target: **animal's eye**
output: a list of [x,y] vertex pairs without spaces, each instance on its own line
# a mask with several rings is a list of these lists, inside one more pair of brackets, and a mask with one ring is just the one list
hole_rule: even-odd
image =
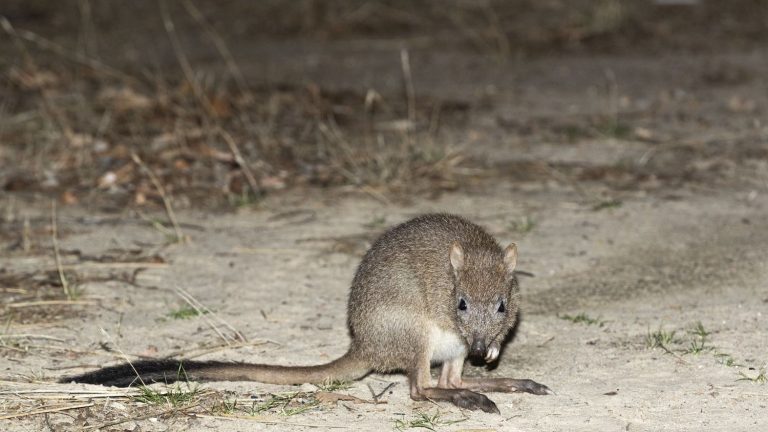
[[467,305],[466,301],[462,298],[463,299],[460,299],[458,306],[458,310],[464,311],[467,310]]
[[501,313],[505,313],[506,311],[506,309],[504,301],[501,301],[498,308],[498,312]]

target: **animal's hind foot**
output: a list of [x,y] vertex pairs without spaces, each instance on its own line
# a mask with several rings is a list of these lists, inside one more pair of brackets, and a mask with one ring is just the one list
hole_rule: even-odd
[[475,391],[498,392],[508,393],[517,392],[523,392],[538,395],[554,395],[554,392],[546,386],[529,379],[495,378],[468,378],[462,380],[462,388]]

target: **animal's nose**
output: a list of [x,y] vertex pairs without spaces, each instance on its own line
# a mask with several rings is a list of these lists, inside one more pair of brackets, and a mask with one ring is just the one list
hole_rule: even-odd
[[481,358],[485,356],[486,352],[486,345],[484,340],[480,337],[474,337],[470,349],[470,356],[477,357]]

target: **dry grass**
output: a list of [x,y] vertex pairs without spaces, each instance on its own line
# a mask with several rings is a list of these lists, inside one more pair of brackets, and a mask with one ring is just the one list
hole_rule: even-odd
[[342,425],[306,423],[295,417],[312,410],[326,409],[336,404],[324,402],[323,396],[334,395],[342,400],[355,400],[359,402],[367,402],[340,394],[323,392],[292,392],[259,396],[225,393],[184,383],[168,386],[157,385],[123,389],[98,387],[94,389],[78,387],[60,386],[53,388],[48,385],[3,382],[0,392],[0,420],[14,420],[46,416],[46,423],[82,430],[95,430],[130,422],[141,422],[153,418],[166,418],[173,417],[175,422],[183,422],[185,418],[201,417],[224,419],[241,419],[267,424],[329,428],[346,428]]
[[[189,1],[175,2],[141,0],[121,7],[119,25],[111,7],[88,1],[34,7],[11,1],[2,22],[7,39],[1,94],[0,140],[6,145],[0,155],[0,164],[14,167],[0,174],[0,187],[8,191],[46,193],[68,204],[84,201],[117,207],[151,205],[167,208],[171,196],[175,207],[245,205],[287,187],[346,185],[387,202],[394,192],[429,192],[455,188],[461,183],[457,166],[464,161],[446,142],[436,139],[442,122],[451,122],[450,113],[441,113],[442,101],[424,99],[413,82],[409,51],[401,51],[403,94],[384,97],[373,89],[343,92],[303,84],[257,85],[247,82],[227,41],[274,36],[341,38],[424,34],[428,43],[447,43],[504,58],[562,50],[642,48],[698,46],[700,28],[720,40],[752,42],[767,34],[753,1],[739,0],[725,10],[704,2],[695,7],[668,8],[625,0],[532,2],[528,0],[468,2],[384,0],[366,2],[262,1],[227,8]],[[97,56],[99,43],[102,51],[112,49],[99,28],[112,25],[131,34],[154,34],[162,46],[168,46],[179,68],[160,72],[141,62],[126,71]],[[583,134],[616,136],[630,134],[632,130],[614,115],[607,124],[566,126],[560,133],[570,137]],[[224,70],[214,73],[195,64],[185,39],[212,47]],[[62,24],[56,39],[25,28],[24,14],[37,12]],[[232,28],[250,23],[247,29],[233,36]],[[739,23],[735,33],[731,23]]]
[[[316,87],[248,88],[223,40],[190,3],[186,5],[207,38],[212,39],[229,68],[225,75],[213,75],[196,69],[184,52],[174,20],[179,18],[161,7],[164,26],[181,69],[177,75],[128,74],[61,47],[53,48],[47,39],[27,30],[18,30],[5,20],[5,27],[23,61],[12,65],[0,90],[7,98],[8,119],[0,125],[0,139],[9,145],[0,159],[19,161],[1,180],[4,190],[47,193],[69,204],[85,201],[119,206],[156,204],[165,208],[177,240],[185,238],[174,217],[173,206],[247,204],[271,192],[296,185],[349,185],[382,199],[388,191],[455,187],[452,170],[462,159],[434,140],[437,124],[424,131],[418,124],[428,122],[439,103],[418,100],[410,78],[410,65],[403,63],[408,91],[404,100],[366,100],[365,95],[328,92]],[[59,59],[43,66],[35,59],[52,55]]]

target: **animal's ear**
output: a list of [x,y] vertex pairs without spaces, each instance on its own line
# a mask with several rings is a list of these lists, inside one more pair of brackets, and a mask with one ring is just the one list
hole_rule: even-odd
[[512,275],[516,267],[517,257],[517,247],[515,243],[512,243],[504,249],[504,257],[503,261],[507,272],[510,275]]
[[464,253],[463,249],[459,243],[460,242],[454,242],[451,247],[450,254],[450,262],[454,272],[458,272],[463,268],[464,264]]

